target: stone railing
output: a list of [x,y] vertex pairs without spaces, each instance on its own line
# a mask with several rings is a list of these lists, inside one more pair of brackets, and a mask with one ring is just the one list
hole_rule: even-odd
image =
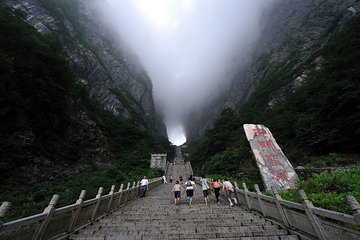
[[166,161],[166,166],[164,172],[165,177],[166,176],[168,172],[169,166],[172,164],[170,162]]
[[187,163],[189,170],[192,176],[194,174],[193,171],[190,161],[187,162]]
[[[119,190],[115,192],[115,185],[111,186],[111,190],[107,195],[103,195],[103,187],[99,188],[98,193],[94,199],[84,200],[85,190],[81,191],[79,198],[75,203],[64,207],[55,208],[60,195],[54,195],[49,204],[42,213],[5,223],[1,221],[11,204],[5,201],[0,208],[0,240],[11,239],[31,239],[35,240],[46,239],[66,239],[70,234],[79,230],[90,224],[98,219],[103,217],[127,203],[134,200],[138,197],[139,186],[139,182],[133,182],[132,187],[129,182],[125,189],[122,183]],[[162,177],[149,180],[149,190],[162,183]]]
[[265,217],[269,218],[281,223],[291,231],[293,231],[301,236],[305,239],[340,240],[351,240],[360,239],[360,205],[353,196],[348,196],[347,201],[354,214],[352,215],[346,214],[315,207],[312,204],[308,199],[304,191],[300,189],[299,194],[304,203],[297,203],[285,200],[282,199],[277,191],[273,191],[273,196],[264,195],[260,192],[259,187],[255,185],[256,192],[248,191],[246,184],[243,182],[243,189],[239,189],[236,183],[234,183],[236,189],[235,194],[240,204],[245,205],[248,209],[258,211]]

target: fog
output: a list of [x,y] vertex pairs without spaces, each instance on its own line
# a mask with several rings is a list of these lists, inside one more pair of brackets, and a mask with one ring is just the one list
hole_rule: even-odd
[[220,92],[226,90],[231,80],[231,74],[246,56],[258,37],[260,28],[259,24],[262,13],[270,4],[271,0],[104,0],[96,1],[95,8],[101,15],[102,19],[123,42],[137,55],[152,81],[154,99],[157,110],[162,116],[167,128],[169,140],[176,145],[180,145],[186,141],[183,126],[184,117],[191,112],[199,110],[207,102],[217,97]]

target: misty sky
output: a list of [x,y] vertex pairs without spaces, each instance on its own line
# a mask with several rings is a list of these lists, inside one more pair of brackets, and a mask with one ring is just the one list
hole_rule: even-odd
[[227,88],[231,79],[231,74],[245,56],[259,34],[259,22],[262,11],[269,5],[270,0],[101,0],[96,9],[100,11],[105,21],[114,31],[140,59],[153,83],[153,92],[156,108],[164,118],[170,141],[175,144],[182,144],[185,140],[182,125],[184,117],[190,112],[200,109],[203,104],[215,98],[222,90]]

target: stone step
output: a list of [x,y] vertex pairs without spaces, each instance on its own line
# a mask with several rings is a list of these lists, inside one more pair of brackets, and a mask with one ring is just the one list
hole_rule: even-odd
[[182,234],[191,235],[200,233],[210,235],[210,234],[217,235],[225,234],[233,236],[257,236],[278,235],[282,235],[287,234],[287,231],[280,229],[276,226],[270,226],[264,227],[260,226],[242,227],[209,227],[205,226],[199,227],[188,227],[188,226],[180,228],[178,226],[174,228],[135,228],[137,229],[123,228],[123,227],[115,229],[101,229],[97,231],[89,230],[83,230],[79,232],[80,235],[85,236],[89,236],[100,237],[106,235],[114,235],[112,236],[121,235],[147,235],[157,235],[161,234],[170,235]]
[[[272,222],[262,218],[254,220],[255,219],[246,219],[236,220],[226,219],[219,221],[219,219],[203,220],[198,220],[188,219],[184,220],[182,224],[186,223],[191,225],[193,224],[198,225],[202,224],[211,225],[227,225],[231,226],[252,225],[272,225]],[[149,226],[154,225],[154,226],[165,225],[178,225],[180,221],[172,221],[166,220],[156,221],[147,221],[146,223],[142,222],[115,221],[110,219],[104,219],[100,221],[93,224],[94,227],[105,226],[120,226],[118,225],[127,226],[140,226],[145,224]]]
[[[119,214],[130,212],[138,212],[142,213],[144,212],[148,212],[150,207],[153,210],[157,210],[163,212],[171,212],[175,210],[180,211],[190,211],[197,212],[206,211],[211,213],[212,212],[222,211],[225,213],[230,213],[234,211],[234,207],[229,207],[228,205],[222,204],[210,204],[206,205],[202,203],[192,204],[194,205],[189,206],[188,207],[186,203],[178,205],[174,205],[173,201],[172,201],[165,206],[150,206],[144,205],[141,207],[126,208],[127,211],[120,211],[116,213]],[[241,208],[238,208],[244,212],[246,212],[246,210]]]
[[150,206],[145,209],[139,210],[127,209],[127,211],[118,212],[114,212],[113,216],[114,215],[119,215],[140,214],[172,214],[175,212],[181,214],[190,213],[213,214],[223,214],[244,215],[248,214],[254,215],[252,212],[246,211],[236,206],[235,207],[219,208],[213,207],[209,205],[204,208],[199,207],[199,203],[198,205],[184,206],[186,205],[179,207],[171,206],[167,206],[166,209],[157,209],[153,207]]
[[210,215],[214,214],[219,215],[231,215],[235,216],[250,215],[255,215],[253,213],[240,210],[236,209],[238,207],[232,207],[232,209],[231,210],[221,209],[214,209],[210,210],[209,208],[207,209],[193,209],[191,208],[196,208],[198,206],[190,206],[189,209],[185,209],[185,207],[177,209],[178,208],[163,210],[159,209],[149,208],[146,210],[136,211],[134,210],[130,210],[126,212],[115,212],[111,215],[116,216],[137,215],[174,215],[175,212],[177,215],[182,214],[184,215],[189,213],[194,214]]
[[[130,210],[134,210],[145,209],[145,210],[150,207],[153,209],[159,209],[167,211],[165,210],[172,208],[182,207],[187,205],[187,201],[186,197],[181,198],[180,203],[177,204],[179,205],[174,205],[174,200],[172,195],[171,198],[161,203],[159,202],[162,201],[157,199],[157,202],[151,202],[155,200],[156,199],[151,198],[150,202],[147,197],[141,199],[142,203],[140,206],[134,202],[130,203],[127,204],[127,209]],[[214,199],[210,199],[209,204],[207,205],[206,206],[202,198],[200,201],[195,199],[194,201],[193,199],[193,204],[197,204],[196,205],[199,210],[204,209],[218,209],[216,208],[226,209],[230,210],[231,209],[228,204],[229,204],[227,201],[222,203],[217,204],[211,200],[216,200]],[[241,209],[245,210],[245,208],[241,206]]]
[[285,235],[283,236],[278,236],[262,237],[246,237],[240,239],[242,240],[299,240],[299,237],[296,235]]
[[250,237],[232,238],[208,238],[207,240],[223,239],[230,240],[264,240],[299,240],[299,237],[296,235],[284,235],[282,236],[276,236],[258,237]]
[[[141,207],[136,205],[132,206],[131,207],[128,203],[127,206],[127,210],[132,211],[146,211],[150,208],[156,210],[167,211],[171,211],[175,209],[185,209],[186,206],[189,209],[194,209],[194,211],[200,211],[207,210],[207,209],[211,211],[220,210],[231,212],[233,208],[228,205],[228,203],[218,203],[220,204],[212,203],[208,203],[208,205],[205,205],[204,201],[198,202],[193,202],[193,203],[189,208],[185,199],[183,203],[182,201],[176,205],[174,203],[173,198],[172,200],[168,202],[164,205],[159,205],[155,204],[151,205],[143,203]],[[241,205],[239,205],[239,209],[246,211]],[[193,208],[195,204],[196,208]]]
[[[203,197],[200,187],[195,193],[192,206],[187,206],[185,194],[182,191],[182,198],[179,205],[175,205],[173,201],[173,193],[171,193],[172,184],[164,184],[160,186],[150,190],[144,198],[140,198],[123,206],[122,208],[108,216],[70,236],[71,240],[91,240],[148,239],[225,239],[262,240],[298,240],[299,238],[295,235],[290,235],[288,231],[275,224],[261,216],[247,210],[241,206],[236,206],[230,207],[226,201],[222,199],[220,204],[215,204],[215,197],[211,195],[210,204],[204,205]],[[177,177],[175,172],[179,172],[177,166],[173,166],[173,179]],[[187,174],[181,171],[181,175],[186,178]]]
[[[103,236],[99,237],[89,236],[88,237],[80,236],[71,237],[70,240],[135,240],[142,239],[146,240],[147,239],[170,239],[170,236],[163,235],[141,236],[134,236],[124,235],[122,236]],[[227,238],[229,237],[204,238],[199,236],[197,239],[218,240],[218,239],[229,240],[299,240],[298,236],[296,235],[285,235],[283,236],[278,236],[256,237],[243,237]],[[189,238],[185,236],[175,236],[171,235],[172,239],[183,239],[181,240],[190,239],[195,239],[193,238]]]
[[[166,239],[206,239],[213,238],[217,239],[226,238],[233,238],[240,239],[244,237],[248,237],[248,238],[253,236],[252,232],[231,232],[227,233],[207,233],[185,234],[166,234],[166,238],[165,236],[160,234],[154,235],[145,235],[140,239],[145,240]],[[274,232],[267,232],[262,235],[265,237],[276,236],[283,235],[287,234],[287,231],[281,230]]]
[[[127,213],[129,214],[117,215],[112,216],[113,219],[119,219],[117,220],[126,219],[145,219],[143,220],[150,219],[154,220],[161,219],[189,219],[189,214],[185,213],[162,214],[147,214]],[[222,217],[226,217],[228,219],[252,219],[256,218],[254,215],[249,213],[245,214],[216,214],[198,213],[198,215],[193,216],[192,219],[210,219]]]
[[182,233],[168,234],[160,233],[156,234],[140,233],[136,234],[118,233],[112,233],[110,232],[105,235],[87,235],[77,236],[75,235],[70,238],[72,240],[95,240],[102,239],[107,240],[114,239],[139,239],[148,240],[171,239],[227,239],[231,238],[236,239],[248,239],[246,240],[255,239],[262,240],[266,239],[289,240],[298,240],[297,236],[293,235],[287,235],[287,230],[278,230],[276,231],[269,232],[257,233],[253,234],[252,232],[234,232],[214,233],[216,232],[208,233]]
[[222,216],[208,217],[209,218],[199,217],[190,217],[186,218],[184,217],[180,218],[178,217],[173,217],[161,216],[149,218],[150,217],[142,217],[144,218],[138,217],[132,217],[130,216],[126,218],[112,218],[108,220],[113,221],[115,221],[120,223],[129,222],[142,222],[153,221],[166,222],[177,221],[183,223],[190,220],[191,221],[196,221],[203,222],[210,221],[213,219],[218,219],[220,220],[226,218],[227,220],[231,220],[236,221],[236,220],[240,221],[244,220],[244,222],[255,222],[259,219],[254,218],[250,216],[242,218],[238,218]]
[[[175,228],[179,228],[179,223],[177,223],[157,224],[152,223],[150,224],[133,224],[135,225],[127,224],[123,224],[105,225],[93,226],[92,228],[88,228],[89,230],[93,230],[93,231],[102,229],[122,229],[120,228],[127,229],[143,229],[144,227],[149,228],[155,227],[158,229],[162,228],[165,229]],[[239,224],[235,223],[225,224],[213,223],[209,224],[195,223],[185,223],[180,225],[183,227],[201,225],[209,228],[214,227],[239,227],[258,226],[274,226],[269,223],[251,223]],[[161,227],[158,226],[160,225]]]
[[158,226],[156,227],[152,226],[144,225],[142,226],[102,226],[98,228],[94,228],[87,230],[81,230],[80,232],[85,234],[90,233],[102,233],[106,234],[108,232],[128,232],[132,231],[139,232],[152,232],[171,233],[174,231],[178,232],[180,227],[187,233],[210,232],[222,232],[250,231],[254,231],[258,232],[265,231],[272,231],[280,228],[276,225],[263,225],[241,226],[225,226],[203,225],[198,226],[194,225],[185,225],[178,226],[180,225],[170,226]]

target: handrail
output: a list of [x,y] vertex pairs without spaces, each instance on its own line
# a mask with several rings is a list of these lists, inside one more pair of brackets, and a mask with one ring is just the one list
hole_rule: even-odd
[[[114,184],[108,194],[102,195],[102,188],[100,188],[97,197],[83,201],[85,190],[82,191],[78,200],[73,204],[58,208],[55,208],[55,206],[59,195],[55,195],[47,208],[41,213],[31,216],[4,223],[3,224],[2,219],[11,204],[6,202],[0,206],[0,240],[11,239],[35,239],[33,240],[48,239],[65,238],[71,234],[86,226],[90,223],[100,218],[117,209],[125,204],[134,200],[138,197],[139,186],[139,182],[133,182],[132,188],[130,183],[128,183],[127,188],[123,190],[123,183],[116,193]],[[161,177],[149,180],[149,189],[161,184],[163,179]]]
[[[303,200],[302,204],[285,200],[281,198],[279,194],[273,190],[274,196],[263,195],[255,184],[256,193],[249,191],[245,183],[243,183],[243,189],[239,189],[235,181],[237,199],[239,203],[247,207],[248,209],[257,211],[263,215],[276,221],[281,223],[289,229],[306,236],[310,236],[310,238],[326,239],[360,239],[360,206],[354,197],[348,197],[349,204],[354,213],[353,215],[342,213],[320,208],[314,207],[307,197],[304,191],[300,190],[300,196]],[[349,223],[353,226],[349,228]]]
[[[0,240],[12,239],[15,235],[17,239],[49,239],[64,238],[84,227],[96,220],[103,217],[121,206],[136,199],[139,188],[139,182],[128,183],[126,189],[123,189],[123,183],[118,191],[115,191],[115,186],[111,186],[111,191],[107,194],[102,195],[102,188],[100,188],[96,197],[85,201],[82,201],[86,191],[82,191],[79,198],[76,203],[55,209],[55,205],[58,197],[54,196],[48,207],[42,213],[5,223],[1,222],[2,218],[9,207],[10,203],[5,203],[1,205],[0,210]],[[237,183],[235,182],[237,201],[251,210],[257,211],[266,217],[281,223],[291,231],[294,231],[310,238],[326,239],[360,239],[360,232],[355,228],[360,228],[360,206],[354,197],[348,197],[350,208],[354,211],[353,215],[346,214],[320,208],[314,207],[307,197],[304,191],[299,191],[300,195],[303,200],[302,204],[289,201],[282,199],[276,191],[273,191],[274,196],[270,196],[262,194],[256,184],[255,186],[256,192],[249,191],[245,183],[243,183],[243,189],[238,188]],[[150,189],[162,183],[162,177],[148,181]],[[354,228],[347,228],[350,224]]]

